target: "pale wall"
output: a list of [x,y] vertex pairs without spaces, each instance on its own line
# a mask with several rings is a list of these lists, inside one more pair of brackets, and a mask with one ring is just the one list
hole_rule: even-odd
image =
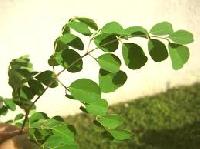
[[[119,89],[114,93],[108,95],[104,95],[105,98],[109,99],[109,103],[115,103],[145,95],[151,94],[165,90],[168,81],[171,86],[183,84],[189,84],[199,79],[200,69],[199,61],[200,53],[200,37],[200,0],[115,0],[0,0],[0,77],[0,96],[11,96],[11,89],[7,83],[7,68],[10,60],[25,54],[29,54],[36,70],[43,70],[48,67],[47,60],[52,52],[53,50],[53,43],[55,39],[60,33],[62,27],[70,17],[77,16],[84,16],[94,18],[100,25],[113,20],[120,22],[123,26],[136,25],[141,25],[149,29],[156,23],[163,21],[168,21],[172,23],[175,29],[187,29],[194,33],[195,41],[196,42],[190,45],[191,53],[189,61],[182,70],[176,71],[172,70],[170,61],[169,59],[162,63],[153,63],[151,59],[141,70],[129,71],[127,70],[129,78],[125,85]],[[51,115],[58,114],[64,115],[69,114],[73,114],[79,110],[79,103],[75,101],[70,101],[64,97],[64,92],[62,88],[57,88],[59,89],[50,90],[42,97],[38,103],[38,110],[47,112]],[[97,76],[98,68],[92,59],[85,62],[85,66],[83,73],[78,73],[72,76],[65,74],[62,75],[62,80],[68,84],[76,78],[83,77],[91,78],[97,81]],[[138,40],[143,46],[146,49],[146,42]]]

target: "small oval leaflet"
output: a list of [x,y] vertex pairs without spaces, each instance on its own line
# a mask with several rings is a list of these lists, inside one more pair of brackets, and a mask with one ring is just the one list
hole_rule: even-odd
[[70,90],[72,96],[76,99],[84,103],[86,103],[90,104],[96,102],[96,100],[102,99],[101,98],[101,91],[98,85],[93,81],[89,79],[79,79],[75,81],[70,85],[69,91]]
[[169,45],[169,53],[172,63],[172,67],[176,70],[182,68],[184,64],[188,61],[189,57],[189,51],[188,47],[182,45],[171,43]]
[[97,121],[103,126],[106,128],[111,129],[115,129],[120,126],[122,125],[123,121],[123,119],[118,115],[113,114],[111,115],[99,116],[97,117]]
[[123,85],[126,81],[127,80],[127,76],[125,72],[121,71],[115,72],[117,73],[112,73],[102,69],[100,69],[99,74],[99,85],[101,89],[102,92],[106,93],[115,91],[117,89]]
[[134,43],[124,43],[122,47],[122,52],[125,63],[128,67],[130,69],[139,69],[143,66],[144,66],[147,61],[147,58],[141,47]]
[[98,62],[101,68],[107,71],[114,73],[118,72],[120,68],[121,64],[121,62],[119,58],[113,54],[107,53],[105,54],[104,54],[99,57],[98,58]]
[[171,34],[170,34],[169,38],[174,42],[178,44],[184,45],[187,44],[192,43],[194,41],[193,36],[193,34],[187,31],[183,30],[179,30],[175,32]]
[[168,22],[160,22],[162,23],[158,23],[151,28],[150,33],[156,35],[168,35],[172,33],[173,33],[173,31],[172,24]]
[[156,62],[160,62],[166,59],[168,56],[167,48],[166,48],[165,44],[164,44],[160,41],[156,39],[150,39],[148,43],[148,45],[149,53],[152,59]]

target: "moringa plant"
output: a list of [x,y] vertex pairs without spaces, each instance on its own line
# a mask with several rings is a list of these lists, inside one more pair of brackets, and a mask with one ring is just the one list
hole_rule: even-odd
[[[131,139],[133,133],[120,127],[123,123],[123,118],[116,114],[110,114],[108,111],[108,104],[106,100],[101,98],[101,93],[113,92],[126,83],[127,76],[120,66],[124,63],[128,68],[133,70],[142,68],[147,63],[148,59],[145,53],[149,53],[149,58],[156,62],[160,62],[165,60],[170,57],[173,69],[178,70],[188,61],[189,55],[189,48],[185,45],[193,42],[193,35],[189,32],[185,30],[173,30],[172,25],[168,22],[162,22],[155,25],[149,31],[141,26],[131,26],[127,28],[123,28],[118,22],[110,22],[106,24],[101,28],[90,18],[79,17],[75,17],[70,19],[62,29],[62,34],[54,41],[54,52],[49,58],[48,63],[53,69],[40,72],[33,70],[33,66],[28,56],[22,56],[11,61],[8,71],[9,79],[9,84],[13,90],[11,98],[0,98],[2,104],[0,108],[0,115],[6,115],[7,111],[15,111],[17,106],[24,110],[25,114],[19,113],[15,119],[8,122],[21,127],[21,132],[28,128],[28,135],[30,140],[37,144],[40,148],[47,149],[76,149],[78,146],[75,140],[76,132],[74,127],[64,122],[64,119],[59,116],[49,117],[45,112],[36,112],[36,108],[35,104],[46,91],[50,88],[55,88],[59,85],[64,86],[66,99],[77,100],[82,103],[81,110],[93,116],[95,125],[100,128],[102,134],[106,134],[111,139],[115,141],[121,141]],[[65,85],[58,77],[67,70],[71,74],[82,71],[83,65],[83,58],[93,58],[99,67],[98,78],[98,83],[88,78],[81,78],[76,80],[69,85]],[[144,52],[141,46],[129,39],[140,37],[148,41],[148,52]],[[118,57],[114,51],[121,50],[122,56]],[[86,47],[82,39],[83,37],[88,39],[88,44]],[[97,50],[101,55],[97,57],[92,53]],[[55,67],[60,67],[59,72]],[[91,49],[91,45],[96,46]]]

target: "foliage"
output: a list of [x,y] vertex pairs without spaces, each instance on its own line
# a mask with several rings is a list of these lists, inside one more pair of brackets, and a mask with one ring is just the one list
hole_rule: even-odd
[[102,131],[92,124],[93,120],[91,116],[84,114],[78,114],[74,116],[69,116],[65,118],[66,123],[75,125],[77,130],[78,142],[81,149],[89,149],[87,148],[96,149],[180,149],[199,149],[200,145],[200,82],[191,86],[185,87],[180,87],[171,89],[164,93],[160,93],[156,95],[152,96],[143,97],[135,100],[124,103],[120,103],[109,107],[109,113],[115,113],[120,114],[124,119],[124,124],[122,127],[129,130],[134,134],[132,139],[126,142],[113,142],[100,133]]
[[[63,86],[66,92],[66,97],[79,101],[83,104],[80,108],[82,111],[92,115],[96,126],[104,130],[104,135],[116,142],[121,141],[128,140],[133,137],[129,130],[120,128],[123,123],[123,117],[108,112],[108,104],[106,100],[102,98],[101,94],[115,91],[120,87],[125,84],[127,77],[126,73],[122,69],[122,64],[124,64],[130,69],[139,69],[147,63],[148,59],[142,47],[136,43],[130,42],[129,38],[140,37],[148,39],[148,49],[150,57],[156,62],[160,62],[166,59],[169,54],[172,61],[172,65],[174,69],[180,69],[187,61],[189,57],[189,49],[185,46],[193,41],[193,36],[190,32],[183,30],[179,30],[174,32],[170,23],[166,22],[159,23],[153,26],[149,33],[145,28],[138,26],[132,26],[124,29],[122,25],[115,21],[107,23],[100,29],[93,19],[78,17],[69,19],[62,29],[62,34],[55,40],[54,45],[55,50],[48,60],[48,64],[54,69],[50,70],[45,70],[41,72],[34,71],[33,67],[28,56],[23,56],[11,61],[8,71],[9,79],[9,85],[13,88],[12,99],[7,99],[1,98],[2,105],[0,111],[1,114],[6,114],[8,109],[13,111],[18,106],[25,111],[25,116],[17,115],[15,124],[20,125],[22,130],[28,127],[30,139],[40,146],[40,148],[53,148],[57,149],[68,148],[77,148],[75,128],[64,123],[62,118],[58,116],[51,118],[44,113],[32,111],[36,108],[35,104],[46,91],[50,88],[55,88],[59,85]],[[99,82],[97,83],[92,80],[85,78],[81,78],[73,82],[68,87],[59,80],[59,75],[65,71],[72,73],[80,72],[84,68],[83,60],[86,56],[94,59],[99,66]],[[83,36],[89,37],[89,45],[85,46],[81,38]],[[91,54],[94,50],[98,50],[103,54],[97,58]],[[122,59],[113,52],[122,49]],[[60,67],[63,69],[59,72],[55,71],[54,67]],[[168,47],[164,44],[161,40],[167,41]],[[79,51],[86,51],[82,56]],[[93,42],[97,47],[91,48]],[[22,119],[21,124],[18,120]]]

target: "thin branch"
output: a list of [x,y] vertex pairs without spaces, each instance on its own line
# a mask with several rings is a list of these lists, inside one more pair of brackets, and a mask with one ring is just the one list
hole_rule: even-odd
[[44,90],[32,103],[26,111],[25,109],[25,117],[23,123],[21,127],[21,132],[20,130],[21,134],[24,130],[26,122],[28,121],[28,117],[30,113],[30,110],[33,106],[40,98],[47,90],[49,87],[49,85],[50,87],[53,82],[51,82]]
[[153,35],[150,37],[157,38],[167,40],[169,42],[171,41],[166,37],[162,37],[154,35]]
[[57,77],[57,81],[65,88],[65,90],[69,91],[69,87],[65,86],[63,82],[62,84],[62,80],[61,82]]
[[[25,112],[25,117],[20,131],[21,133],[23,132],[27,121],[28,121],[28,117],[30,113],[30,110],[33,106],[40,98],[48,89],[52,84],[53,82],[54,81],[50,82],[48,86],[46,86],[46,87],[42,93],[36,98]],[[66,68],[65,68],[56,74],[56,78],[57,77],[62,74],[65,70],[70,68],[86,56],[88,55],[97,49],[99,48],[97,47],[93,49],[89,51],[88,51],[78,59],[77,59],[71,64]],[[115,39],[102,45],[100,46],[105,46],[109,44],[113,43],[119,39]]]
[[97,63],[98,61],[98,59],[93,56],[94,55],[89,54],[89,56],[93,58]]

